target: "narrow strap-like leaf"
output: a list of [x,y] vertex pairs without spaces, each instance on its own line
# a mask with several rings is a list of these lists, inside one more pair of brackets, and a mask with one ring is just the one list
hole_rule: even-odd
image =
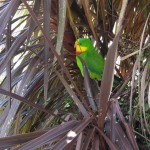
[[3,89],[0,89],[0,93],[11,97],[20,101],[33,107],[37,108],[37,109],[46,113],[48,113],[54,116],[60,118],[58,119],[65,121],[59,117],[49,110],[47,110],[41,106],[38,105],[34,103],[30,100],[26,100],[26,99],[20,96],[13,93],[7,91]]
[[[48,79],[48,60],[50,55],[49,50],[49,45],[47,41],[46,40],[45,38],[44,43],[44,97],[45,101],[47,100],[48,88],[48,82],[49,84]],[[51,0],[44,0],[43,3],[43,11],[44,11],[43,13],[44,17],[43,15],[44,19],[44,28],[43,28],[46,34],[47,32],[49,35],[50,31],[50,20]]]
[[63,84],[70,95],[71,97],[74,101],[76,105],[79,109],[84,117],[89,117],[89,115],[87,111],[76,95],[69,86],[63,77],[61,77],[61,76],[56,70],[56,73],[59,78]]

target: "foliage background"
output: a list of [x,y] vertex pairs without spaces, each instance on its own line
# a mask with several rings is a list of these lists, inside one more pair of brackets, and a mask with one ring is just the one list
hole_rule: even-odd
[[[0,5],[0,104],[0,148],[23,149],[34,149],[38,148],[43,149],[97,149],[126,149],[148,149],[150,142],[150,41],[150,25],[149,16],[150,0],[134,0],[130,1],[124,0],[105,0],[43,0],[1,0]],[[88,72],[85,70],[86,75],[84,80],[76,65],[74,43],[77,38],[87,36],[96,42],[97,49],[102,53],[103,57],[107,57],[100,93],[93,98],[91,97],[91,86],[88,80]],[[112,90],[113,73],[115,65],[117,74],[122,80],[117,88]],[[94,101],[99,102],[98,107],[95,111],[90,104]],[[116,65],[115,52],[120,58],[120,65]],[[92,88],[92,92],[96,91],[96,87]],[[125,15],[121,14],[124,7]],[[121,27],[117,24],[121,21]],[[119,16],[124,17],[119,20]]]

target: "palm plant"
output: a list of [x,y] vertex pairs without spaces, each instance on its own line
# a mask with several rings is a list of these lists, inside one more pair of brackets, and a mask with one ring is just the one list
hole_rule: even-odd
[[[149,25],[150,16],[149,9],[150,2],[145,0],[141,1],[134,0],[130,1],[124,0],[105,1],[93,0],[2,0],[0,3],[0,97],[0,148],[5,149],[9,148],[14,149],[26,150],[33,149],[80,149],[84,150],[89,149],[147,149],[150,143],[150,114],[150,55],[149,50],[150,46]],[[96,41],[96,45],[98,49],[106,59],[105,67],[99,93],[94,98],[90,97],[92,92],[86,65],[84,66],[85,78],[82,77],[76,65],[74,43],[77,38],[88,36]],[[123,79],[117,88],[112,88],[114,69],[119,77]],[[92,110],[91,101],[96,101],[97,105],[96,110]],[[116,65],[116,56],[120,57],[119,65]]]

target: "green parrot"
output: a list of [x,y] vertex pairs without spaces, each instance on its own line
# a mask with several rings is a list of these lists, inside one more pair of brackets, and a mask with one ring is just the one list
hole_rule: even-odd
[[82,76],[84,76],[83,66],[81,61],[80,58],[84,60],[88,69],[89,75],[91,79],[95,79],[99,81],[102,79],[102,76],[104,68],[105,61],[101,54],[97,52],[96,48],[93,45],[92,41],[90,39],[86,38],[79,38],[75,43],[74,47],[76,48],[76,56],[77,54],[76,59],[77,65],[79,68],[81,72]]

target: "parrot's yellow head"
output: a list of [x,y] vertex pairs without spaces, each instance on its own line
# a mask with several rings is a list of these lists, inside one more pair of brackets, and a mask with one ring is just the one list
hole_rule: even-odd
[[78,38],[80,39],[76,40],[74,47],[76,48],[76,54],[78,55],[83,53],[93,48],[93,44],[91,40],[87,38]]

